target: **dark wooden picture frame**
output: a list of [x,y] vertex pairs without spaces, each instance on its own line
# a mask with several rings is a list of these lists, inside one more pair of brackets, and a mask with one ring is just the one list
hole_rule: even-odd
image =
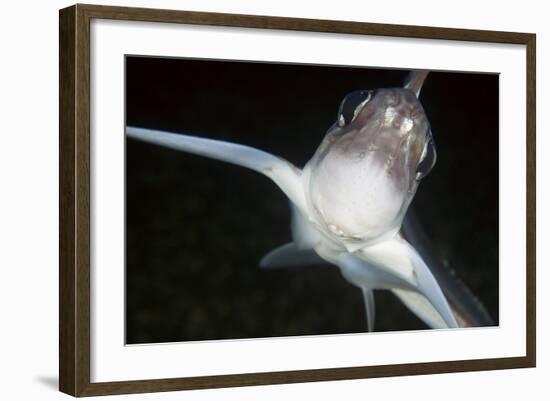
[[[536,118],[535,91],[535,54],[536,38],[534,34],[379,24],[320,20],[163,10],[88,5],[76,5],[60,10],[60,231],[60,268],[59,385],[60,391],[75,396],[86,396],[255,385],[306,382],[454,372],[534,367],[536,362],[535,265],[536,228],[535,181],[535,122]],[[90,312],[90,73],[90,21],[95,18],[102,19],[174,23],[232,27],[255,28],[415,38],[514,44],[526,45],[527,97],[526,112],[527,151],[526,282],[526,356],[518,357],[338,368],[159,379],[92,383],[90,372],[91,355]]]

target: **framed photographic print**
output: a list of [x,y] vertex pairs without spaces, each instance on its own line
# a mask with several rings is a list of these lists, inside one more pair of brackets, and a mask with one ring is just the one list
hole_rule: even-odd
[[529,367],[535,366],[535,38],[532,34],[83,5],[60,10],[60,391],[76,396],[83,396]]

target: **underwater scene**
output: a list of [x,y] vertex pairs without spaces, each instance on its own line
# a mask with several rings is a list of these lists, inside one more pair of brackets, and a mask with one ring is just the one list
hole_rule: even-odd
[[276,63],[126,56],[125,69],[126,151],[125,155],[126,267],[126,344],[131,344],[434,329],[499,325],[499,74]]

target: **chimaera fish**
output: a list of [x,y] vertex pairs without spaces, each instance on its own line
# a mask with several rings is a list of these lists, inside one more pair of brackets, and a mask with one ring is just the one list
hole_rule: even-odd
[[436,279],[420,254],[401,234],[403,220],[421,179],[432,169],[436,160],[435,147],[429,123],[418,97],[428,72],[419,70],[410,73],[403,88],[364,90],[349,93],[341,103],[336,122],[328,131],[314,155],[302,170],[275,155],[243,145],[222,141],[135,127],[126,127],[127,136],[147,142],[236,164],[260,172],[273,180],[289,199],[292,211],[291,228],[292,242],[275,249],[264,257],[260,263],[263,268],[292,266],[315,263],[321,258],[326,262],[336,265],[345,279],[362,290],[365,306],[368,330],[373,331],[375,310],[373,290],[384,289],[392,291],[407,307],[432,328],[458,328],[457,319]]

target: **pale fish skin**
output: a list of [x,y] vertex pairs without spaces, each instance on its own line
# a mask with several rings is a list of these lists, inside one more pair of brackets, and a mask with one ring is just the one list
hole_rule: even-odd
[[238,144],[186,135],[134,127],[126,127],[127,136],[147,142],[236,164],[260,172],[274,181],[290,200],[292,212],[291,231],[293,241],[274,250],[263,258],[259,265],[265,268],[287,267],[316,263],[321,259],[338,267],[345,280],[362,290],[366,310],[367,329],[373,332],[375,311],[373,289],[391,290],[405,305],[431,328],[458,328],[457,319],[432,273],[418,252],[400,234],[401,225],[421,179],[428,173],[435,163],[435,149],[429,123],[418,97],[428,72],[420,70],[411,73],[404,87],[353,92],[344,99],[339,110],[337,122],[331,127],[312,158],[302,170],[283,159],[260,150]]

